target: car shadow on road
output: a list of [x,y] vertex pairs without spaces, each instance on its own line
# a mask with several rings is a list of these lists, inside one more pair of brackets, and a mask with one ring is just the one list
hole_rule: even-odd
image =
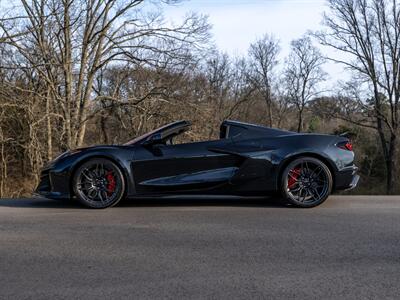
[[225,206],[248,207],[284,207],[282,201],[277,198],[267,198],[257,199],[251,198],[229,199],[225,198],[221,199],[213,199],[179,198],[159,199],[161,198],[153,198],[149,199],[125,199],[117,206],[122,207],[193,207],[200,206],[198,207],[211,206]]
[[31,198],[14,198],[0,199],[0,207],[23,208],[73,208],[71,209],[78,208],[83,208],[77,201],[65,200],[55,200],[37,197]]
[[[145,199],[125,199],[119,203],[116,207],[187,207],[222,206],[249,207],[262,207],[281,208],[285,206],[280,199],[276,198],[255,199],[251,198],[229,199],[190,199],[180,198],[176,199],[172,198],[167,199],[155,198],[147,198]],[[81,209],[85,207],[76,200],[55,200],[37,197],[31,198],[0,199],[0,207],[23,208],[42,208]]]

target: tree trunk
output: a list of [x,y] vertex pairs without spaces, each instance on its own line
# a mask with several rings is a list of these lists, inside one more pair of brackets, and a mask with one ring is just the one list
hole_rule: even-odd
[[301,110],[299,110],[298,126],[297,132],[300,132],[298,133],[302,132],[303,128],[303,111]]
[[48,91],[46,100],[46,104],[47,126],[47,160],[50,161],[52,160],[52,151],[53,153],[52,144],[52,133],[51,118],[50,114],[51,110],[50,103],[51,100],[50,95],[50,91],[49,93]]
[[0,167],[1,172],[0,177],[1,175],[0,182],[0,198],[4,196],[4,188],[6,183],[5,183],[7,175],[7,162],[5,158],[4,147],[4,141],[2,128],[0,126],[0,140],[1,144],[0,148],[1,162],[1,169]]
[[268,113],[268,117],[269,127],[273,127],[273,122],[272,105],[271,92],[269,88],[268,89],[266,95],[266,101]]
[[269,122],[269,126],[272,127],[273,127],[273,119],[272,108],[272,104],[271,102],[273,101],[269,100],[268,106]]
[[388,195],[395,194],[397,187],[397,149],[396,145],[397,141],[397,138],[395,134],[392,134],[390,140],[389,145],[389,149],[388,154],[385,158],[386,162],[386,169],[387,173],[386,180],[386,192]]
[[106,117],[102,114],[100,118],[101,131],[102,135],[102,139],[104,144],[109,144],[109,140],[107,132],[106,119]]
[[63,31],[65,41],[64,48],[64,60],[63,64],[65,91],[65,125],[67,145],[67,149],[75,148],[76,144],[75,140],[72,138],[74,130],[72,130],[71,115],[72,91],[73,72],[72,69],[72,47],[69,8],[70,8],[70,1],[66,0],[64,3],[64,26]]

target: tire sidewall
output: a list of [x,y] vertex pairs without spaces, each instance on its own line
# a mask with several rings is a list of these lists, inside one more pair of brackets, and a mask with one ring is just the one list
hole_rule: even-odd
[[[281,177],[281,193],[284,199],[289,203],[294,205],[298,207],[309,208],[315,207],[323,203],[330,195],[332,191],[333,187],[333,181],[331,172],[327,165],[320,160],[312,157],[299,157],[288,164],[284,170]],[[297,165],[303,161],[305,161],[320,165],[324,170],[327,176],[328,182],[328,191],[326,195],[318,201],[310,203],[303,203],[299,202],[294,199],[289,195],[287,189],[288,179],[288,172],[292,169]]]
[[[121,170],[115,163],[108,159],[98,158],[92,158],[82,163],[76,170],[73,175],[72,184],[73,191],[78,201],[87,207],[92,208],[98,209],[102,209],[114,206],[119,203],[125,194],[125,179]],[[83,169],[91,165],[96,163],[100,163],[108,165],[113,167],[119,178],[121,186],[119,193],[115,199],[115,200],[108,204],[103,206],[101,205],[94,205],[94,203],[87,201],[81,197],[79,192],[77,189],[77,183],[79,176]]]

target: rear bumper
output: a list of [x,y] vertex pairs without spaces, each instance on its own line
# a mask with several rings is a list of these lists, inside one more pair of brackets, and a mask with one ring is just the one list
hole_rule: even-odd
[[354,166],[347,167],[336,173],[335,180],[335,190],[349,190],[354,189],[357,185],[359,181],[360,177],[357,173],[358,167]]
[[359,175],[355,175],[353,178],[353,179],[349,186],[346,190],[350,190],[354,189],[357,185],[360,178],[360,176]]

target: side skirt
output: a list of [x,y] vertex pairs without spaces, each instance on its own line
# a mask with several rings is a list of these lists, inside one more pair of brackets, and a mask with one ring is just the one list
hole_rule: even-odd
[[150,196],[140,196],[126,197],[129,199],[145,200],[146,199],[174,199],[203,200],[236,200],[234,199],[241,200],[246,200],[244,199],[253,200],[259,200],[272,198],[277,196],[276,195],[264,196],[248,196],[226,195],[193,195],[187,194],[189,195],[166,195],[156,196],[158,195]]

